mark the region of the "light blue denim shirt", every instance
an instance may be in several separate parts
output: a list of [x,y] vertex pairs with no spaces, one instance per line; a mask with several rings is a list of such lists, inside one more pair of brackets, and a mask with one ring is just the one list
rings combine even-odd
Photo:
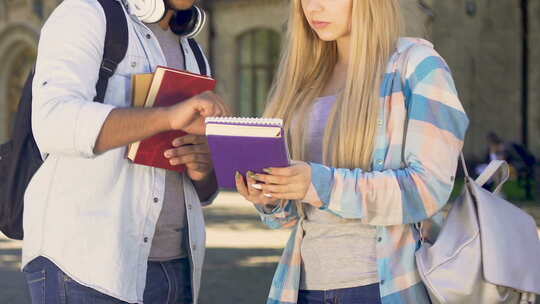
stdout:
[[[117,107],[129,107],[131,103],[131,74],[154,72],[157,65],[166,65],[166,59],[153,33],[126,8],[129,32],[129,44],[126,56],[110,80],[104,104],[93,102],[99,67],[102,59],[106,25],[105,14],[97,0],[64,0],[52,14],[42,29],[33,88],[33,111],[32,116],[33,132],[38,145],[46,160],[32,180],[25,195],[23,266],[38,256],[45,256],[59,266],[62,270],[79,283],[126,302],[142,302],[145,283],[148,257],[157,220],[161,211],[165,185],[165,170],[135,165],[125,159],[125,146],[99,155],[94,154],[93,149],[100,130],[110,111]],[[201,207],[207,203],[201,203],[190,180],[184,176],[184,189],[189,232],[193,277],[193,291],[196,304],[204,255],[205,239],[204,221]],[[182,39],[187,71],[198,73],[199,69],[186,39]]]

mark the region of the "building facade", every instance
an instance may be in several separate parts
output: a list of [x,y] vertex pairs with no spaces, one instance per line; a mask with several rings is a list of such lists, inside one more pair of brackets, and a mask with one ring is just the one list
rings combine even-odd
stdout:
[[[496,131],[505,139],[519,142],[526,141],[533,151],[540,156],[540,57],[540,1],[530,1],[525,11],[519,1],[502,0],[498,1],[480,0],[401,0],[406,18],[407,35],[412,36],[426,37],[434,42],[438,51],[446,58],[453,72],[462,101],[471,119],[471,128],[468,134],[465,152],[469,158],[480,159],[486,150],[485,135],[488,131]],[[198,38],[209,55],[218,84],[217,90],[233,108],[238,115],[255,116],[261,113],[278,62],[288,9],[289,0],[199,0],[209,14],[209,23],[205,30]],[[34,62],[40,26],[61,0],[0,0],[0,69],[0,143],[7,140],[22,85]],[[528,35],[524,35],[524,12],[528,17],[527,25]],[[528,54],[528,65],[524,68],[524,53]],[[528,45],[528,52],[523,52],[525,38]]]

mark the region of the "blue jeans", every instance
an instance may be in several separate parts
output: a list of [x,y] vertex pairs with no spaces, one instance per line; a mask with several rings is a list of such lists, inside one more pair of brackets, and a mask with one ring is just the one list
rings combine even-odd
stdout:
[[381,304],[380,298],[379,285],[377,282],[376,284],[351,288],[339,289],[324,291],[300,290],[297,304]]
[[[24,271],[29,288],[32,304],[128,304],[124,302],[77,283],[64,273],[51,261],[43,257],[38,257],[25,266]],[[191,275],[189,260],[185,258],[166,262],[148,262],[148,267],[143,302],[147,304],[192,304]]]

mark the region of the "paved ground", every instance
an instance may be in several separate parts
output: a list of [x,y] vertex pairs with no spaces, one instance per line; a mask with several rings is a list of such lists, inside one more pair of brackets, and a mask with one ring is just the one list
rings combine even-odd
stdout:
[[[207,251],[203,279],[203,285],[201,295],[201,304],[255,304],[264,303],[275,267],[279,259],[281,251],[289,236],[289,230],[274,231],[267,229],[262,225],[251,204],[245,201],[236,195],[228,193],[222,193],[213,205],[205,209],[205,216],[207,220]],[[22,275],[19,271],[20,265],[21,242],[12,241],[7,239],[0,234],[0,304],[26,304],[30,303],[27,289]]]
[[[289,231],[274,231],[266,229],[262,224],[250,204],[236,195],[229,193],[221,193],[213,206],[205,209],[205,214],[207,221],[207,252],[203,278],[203,285],[201,295],[201,304],[259,304],[264,303],[275,267],[279,259],[283,247],[289,235]],[[20,263],[20,249],[21,243],[8,240],[0,236],[0,304],[26,304],[30,303],[23,277],[19,271]],[[529,208],[527,211],[535,215],[540,226],[540,208]]]

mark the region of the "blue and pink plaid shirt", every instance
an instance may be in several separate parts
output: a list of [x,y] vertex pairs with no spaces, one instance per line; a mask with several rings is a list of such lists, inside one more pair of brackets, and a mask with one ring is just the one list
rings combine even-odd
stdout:
[[[373,159],[373,170],[332,168],[321,164],[312,163],[312,185],[316,199],[323,202],[322,209],[347,219],[360,219],[363,223],[377,226],[377,260],[381,300],[383,304],[407,303],[421,304],[430,302],[425,288],[417,271],[414,254],[418,247],[419,233],[413,224],[433,219],[448,201],[453,188],[459,155],[461,151],[469,121],[459,100],[450,70],[445,62],[433,48],[433,44],[421,39],[401,38],[397,45],[397,51],[391,56],[381,88],[380,115]],[[267,304],[291,304],[297,302],[301,269],[302,218],[295,202],[287,202],[268,214],[260,209],[262,220],[271,228],[294,228],[275,273]],[[407,112],[409,117],[404,155],[406,166],[402,168],[402,151],[405,121]],[[339,259],[339,253],[334,258]]]

